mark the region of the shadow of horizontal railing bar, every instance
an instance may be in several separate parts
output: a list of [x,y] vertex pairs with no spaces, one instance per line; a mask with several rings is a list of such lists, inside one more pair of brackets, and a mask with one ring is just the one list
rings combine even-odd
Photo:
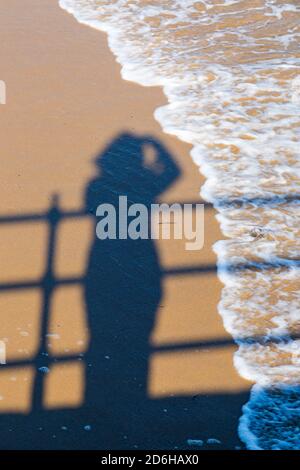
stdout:
[[[204,205],[205,209],[211,209],[225,207],[238,207],[247,204],[251,204],[256,206],[271,205],[277,205],[300,201],[300,195],[296,194],[297,195],[281,195],[269,197],[239,198],[227,200],[216,200],[214,204],[202,200],[177,202],[177,201],[166,202],[169,206],[176,205],[182,207],[185,205],[190,205],[195,206],[198,204]],[[24,214],[4,215],[0,216],[0,224],[15,223],[30,222],[47,221],[53,215],[52,211],[55,210],[58,216],[63,219],[84,217],[93,215],[88,211],[83,209],[81,210],[62,210],[58,207],[56,198],[56,202],[48,211]],[[163,201],[156,203],[163,204]]]
[[[197,351],[222,349],[228,347],[237,347],[237,345],[251,346],[255,344],[263,345],[286,344],[291,341],[300,339],[300,333],[296,333],[289,335],[267,336],[262,336],[242,337],[233,339],[231,338],[221,338],[198,341],[169,343],[160,345],[152,345],[151,349],[152,353],[164,353],[186,351],[193,350],[193,352]],[[59,355],[48,355],[43,357],[40,363],[43,367],[47,367],[53,364],[65,363],[75,361],[83,361],[86,354],[82,353],[77,354]],[[18,358],[20,359],[8,361],[5,366],[10,368],[30,366],[36,366],[36,358]]]
[[[300,268],[300,258],[287,258],[285,259],[278,259],[268,262],[256,262],[224,264],[207,264],[191,266],[181,266],[169,268],[162,270],[162,276],[168,276],[197,275],[203,275],[209,273],[223,272],[232,273],[239,272],[243,270],[258,271],[286,268]],[[49,287],[50,283],[52,287],[76,284],[84,285],[85,281],[85,277],[54,278],[50,279],[47,275],[46,279],[28,281],[10,282],[0,284],[0,291],[9,290],[16,290],[40,288]]]

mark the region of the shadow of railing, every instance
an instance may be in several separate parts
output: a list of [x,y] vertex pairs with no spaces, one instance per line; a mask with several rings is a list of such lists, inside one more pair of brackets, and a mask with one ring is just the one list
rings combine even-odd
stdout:
[[[57,357],[49,356],[47,352],[47,336],[49,328],[49,314],[53,291],[57,286],[84,285],[85,277],[76,277],[56,278],[53,267],[56,253],[57,232],[59,224],[67,219],[81,219],[92,215],[86,210],[65,211],[60,208],[58,197],[54,196],[48,211],[45,212],[0,216],[0,224],[28,223],[45,222],[48,227],[47,253],[43,276],[37,280],[26,280],[15,282],[0,283],[0,292],[7,291],[14,291],[30,289],[39,289],[42,293],[42,309],[39,346],[36,356],[31,359],[20,359],[16,361],[9,361],[5,367],[12,367],[29,365],[34,366],[36,370],[42,367],[50,367],[53,362],[78,360],[82,354]],[[278,268],[300,267],[300,259],[277,259],[269,262],[253,262],[233,264],[209,264],[194,266],[179,266],[163,269],[162,276],[205,275],[222,271],[231,272],[246,270],[267,270]],[[300,337],[299,335],[292,336],[239,338],[234,340],[226,338],[196,342],[159,345],[152,348],[154,352],[161,352],[197,349],[221,348],[239,343],[248,344],[259,342],[264,344],[272,342],[286,342]],[[260,204],[286,203],[300,200],[298,195],[286,197],[280,197],[273,199],[233,200],[222,203],[221,206],[240,205],[246,203]],[[33,409],[42,409],[43,382],[44,378],[43,374],[36,374],[35,384],[33,390]],[[214,207],[210,204],[204,203],[206,210]],[[187,202],[180,204],[196,204],[196,202]],[[198,205],[204,201],[197,201]]]

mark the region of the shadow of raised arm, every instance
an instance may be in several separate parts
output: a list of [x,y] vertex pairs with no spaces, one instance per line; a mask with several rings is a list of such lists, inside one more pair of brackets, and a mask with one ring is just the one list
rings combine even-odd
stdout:
[[178,166],[173,158],[165,147],[159,142],[153,138],[149,137],[144,140],[144,145],[151,146],[155,150],[156,154],[156,161],[149,167],[153,172],[156,179],[157,192],[156,196],[164,191],[177,180],[180,175],[180,170]]

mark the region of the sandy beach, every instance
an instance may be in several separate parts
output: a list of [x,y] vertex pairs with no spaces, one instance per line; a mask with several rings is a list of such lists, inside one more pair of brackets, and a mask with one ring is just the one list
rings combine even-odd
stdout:
[[[241,446],[237,432],[242,406],[248,399],[251,384],[239,376],[233,365],[234,342],[224,328],[217,309],[222,287],[216,272],[216,258],[211,246],[222,238],[213,209],[208,203],[205,208],[205,245],[201,251],[185,251],[184,240],[157,240],[153,246],[161,279],[161,292],[153,313],[152,325],[144,328],[144,340],[138,340],[140,327],[129,316],[124,328],[132,321],[128,340],[109,337],[113,326],[104,309],[98,332],[97,321],[97,296],[86,298],[89,287],[89,258],[95,235],[92,217],[86,215],[86,195],[91,181],[97,177],[96,158],[100,161],[107,146],[124,134],[130,135],[131,142],[150,138],[167,150],[169,158],[178,167],[178,177],[158,198],[160,202],[198,202],[203,178],[189,156],[190,146],[163,132],[153,115],[156,108],[167,102],[161,88],[143,87],[121,79],[120,68],[108,47],[105,34],[80,24],[53,0],[0,0],[1,12],[0,24],[1,78],[7,85],[7,103],[0,106],[1,148],[0,249],[1,253],[0,308],[2,317],[0,336],[7,348],[7,365],[0,365],[1,449],[190,449],[189,440],[202,441],[201,449],[234,449]],[[122,373],[127,364],[142,377],[139,392],[127,382]],[[89,374],[89,349],[100,364],[105,362],[105,375],[97,378],[97,368]],[[134,272],[129,257],[121,267],[124,273]],[[137,286],[137,305],[142,302],[138,291],[143,280],[135,279]],[[101,337],[116,356],[100,347]],[[106,298],[119,296],[115,285]],[[148,299],[145,293],[145,312]],[[118,364],[118,353],[123,359]],[[93,305],[96,313],[92,319]],[[109,286],[109,262],[107,276]]]

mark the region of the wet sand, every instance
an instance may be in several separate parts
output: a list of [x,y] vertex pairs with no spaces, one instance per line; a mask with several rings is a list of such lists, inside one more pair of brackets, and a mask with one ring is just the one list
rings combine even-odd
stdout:
[[[141,87],[121,79],[120,68],[107,46],[106,35],[79,24],[53,1],[23,0],[2,1],[0,23],[1,77],[7,85],[7,104],[0,107],[2,169],[1,173],[0,226],[1,278],[0,307],[2,318],[0,337],[6,342],[7,364],[0,367],[0,411],[3,422],[0,448],[146,448],[187,448],[187,439],[217,438],[222,444],[210,445],[204,444],[203,448],[230,449],[240,445],[237,430],[241,407],[247,400],[250,383],[239,377],[233,366],[234,346],[217,311],[222,288],[215,271],[215,257],[211,245],[222,236],[210,205],[205,208],[205,245],[201,251],[185,251],[183,241],[157,241],[156,246],[162,277],[162,297],[155,313],[154,327],[149,336],[147,383],[143,384],[143,397],[137,397],[121,387],[116,368],[110,378],[120,393],[113,399],[101,404],[86,403],[88,374],[84,356],[92,337],[97,343],[97,337],[89,330],[90,324],[84,300],[84,286],[89,252],[94,236],[91,218],[79,215],[84,208],[86,188],[97,173],[95,161],[109,143],[125,132],[137,138],[150,136],[164,146],[179,168],[180,176],[158,199],[167,202],[197,202],[203,178],[189,156],[190,147],[174,137],[164,134],[153,116],[154,110],[166,102],[161,89]],[[76,211],[76,217],[55,221],[55,213],[48,213],[56,193],[59,211]],[[55,230],[56,238],[52,241],[47,221]],[[92,420],[94,433],[84,429]],[[136,355],[142,353],[137,340]],[[45,348],[49,355],[37,356]],[[41,343],[41,331],[48,334]],[[23,428],[30,429],[24,438]]]

